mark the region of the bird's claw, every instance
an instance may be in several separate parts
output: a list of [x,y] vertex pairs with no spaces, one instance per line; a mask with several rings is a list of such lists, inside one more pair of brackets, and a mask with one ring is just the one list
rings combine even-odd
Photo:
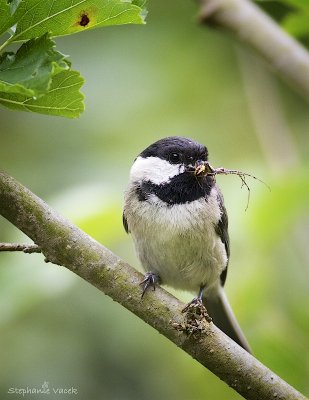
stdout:
[[196,305],[194,306],[199,307],[203,306],[203,303],[201,298],[200,297],[196,297],[194,298],[182,309],[182,313],[186,313],[189,309],[191,305]]
[[156,286],[156,284],[160,282],[160,280],[159,276],[155,273],[151,272],[147,272],[144,277],[144,278],[140,283],[140,284],[142,287],[142,293],[141,298],[142,298],[149,287],[153,287],[153,290],[155,290]]

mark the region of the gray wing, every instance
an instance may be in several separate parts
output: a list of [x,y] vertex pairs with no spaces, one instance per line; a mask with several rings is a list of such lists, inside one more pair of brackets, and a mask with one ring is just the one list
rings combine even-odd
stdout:
[[[219,188],[217,186],[218,194],[218,200],[221,211],[221,218],[215,228],[216,233],[218,234],[221,239],[222,243],[224,244],[227,255],[228,260],[230,256],[229,234],[228,236],[228,218],[225,206],[224,205],[224,201],[223,196]],[[221,285],[224,286],[226,279],[227,273],[228,263],[227,263],[226,267],[222,272],[220,276]]]
[[126,233],[130,233],[127,220],[125,214],[124,210],[123,212],[122,218],[123,222],[123,226],[126,232]]
[[[214,324],[218,327],[237,343],[250,353],[251,353],[250,347],[243,333],[229,304],[223,289],[227,274],[228,261],[226,267],[220,275],[221,287],[219,287],[217,292],[204,296],[203,300],[210,315],[213,319]],[[224,203],[223,197],[218,187],[218,200],[222,214],[220,219],[215,228],[216,232],[221,239],[225,247],[228,259],[230,255],[230,251],[228,229],[228,218]]]

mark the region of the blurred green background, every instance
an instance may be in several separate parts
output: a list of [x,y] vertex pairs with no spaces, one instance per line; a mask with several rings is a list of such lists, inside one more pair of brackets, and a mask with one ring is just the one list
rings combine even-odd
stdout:
[[[272,74],[260,59],[225,33],[198,25],[195,20],[196,8],[193,1],[149,1],[147,25],[106,28],[56,40],[59,50],[70,55],[74,65],[85,77],[86,110],[80,119],[72,120],[1,110],[0,166],[64,215],[124,259],[139,268],[130,237],[124,233],[121,219],[123,196],[131,163],[137,154],[156,139],[171,135],[188,136],[208,145],[211,164],[249,172],[261,178],[271,186],[271,193],[260,183],[250,180],[251,196],[249,207],[246,212],[247,193],[236,176],[219,177],[230,219],[231,257],[226,290],[233,308],[257,358],[305,394],[309,389],[308,311],[309,219],[309,105]],[[0,254],[0,399],[22,398],[8,393],[9,388],[40,387],[46,380],[51,388],[76,388],[79,395],[49,395],[53,398],[124,400],[138,399],[221,400],[242,398],[217,378],[151,328],[94,288],[62,267],[44,263],[42,255]],[[1,217],[0,222],[0,241],[25,242],[26,238]],[[191,300],[192,294],[176,292],[183,301]],[[25,398],[41,398],[34,395]]]

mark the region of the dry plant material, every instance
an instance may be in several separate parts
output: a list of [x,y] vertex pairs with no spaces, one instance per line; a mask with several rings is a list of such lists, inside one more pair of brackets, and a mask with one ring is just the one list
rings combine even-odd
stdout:
[[190,336],[193,334],[205,334],[207,330],[207,326],[212,320],[208,314],[207,310],[201,301],[197,302],[194,302],[188,305],[185,315],[185,320],[182,324],[176,323],[172,323],[172,326],[177,330],[185,333]]
[[225,175],[229,175],[233,174],[238,176],[241,180],[242,184],[241,183],[241,187],[246,187],[248,191],[248,195],[247,202],[245,210],[247,210],[249,205],[250,197],[250,188],[246,181],[246,177],[249,177],[254,179],[262,183],[270,190],[270,186],[260,179],[251,174],[236,170],[227,169],[223,167],[216,168],[212,167],[208,161],[205,161],[195,166],[195,169],[194,174],[197,175],[212,176],[215,178],[216,175],[220,175],[221,174]]

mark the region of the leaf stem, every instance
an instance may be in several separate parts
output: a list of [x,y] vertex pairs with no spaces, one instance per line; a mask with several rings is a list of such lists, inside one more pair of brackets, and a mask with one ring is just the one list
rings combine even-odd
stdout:
[[6,46],[7,47],[12,41],[13,35],[11,36],[1,45],[0,46],[0,52],[2,52]]

